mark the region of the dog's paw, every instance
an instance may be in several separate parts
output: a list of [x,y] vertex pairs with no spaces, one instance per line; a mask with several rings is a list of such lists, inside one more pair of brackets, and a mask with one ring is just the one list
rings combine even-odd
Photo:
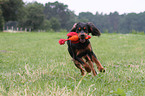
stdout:
[[83,70],[79,70],[81,71],[81,75],[84,76],[85,75],[85,71]]
[[95,77],[97,74],[97,73],[94,69],[93,74]]
[[105,69],[103,68],[99,71],[104,73],[105,71]]

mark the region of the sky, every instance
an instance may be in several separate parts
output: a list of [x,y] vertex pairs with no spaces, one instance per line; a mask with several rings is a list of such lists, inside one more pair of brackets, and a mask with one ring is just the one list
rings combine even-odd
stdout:
[[77,15],[81,12],[90,12],[94,14],[97,12],[105,14],[109,14],[110,12],[114,12],[116,11],[120,13],[118,14],[131,13],[133,12],[136,13],[144,12],[145,10],[145,0],[23,0],[23,1],[28,3],[29,2],[36,1],[40,3],[44,4],[48,2],[53,2],[57,1],[66,5],[68,5],[68,9],[70,9],[70,10],[75,12],[76,15],[77,13]]

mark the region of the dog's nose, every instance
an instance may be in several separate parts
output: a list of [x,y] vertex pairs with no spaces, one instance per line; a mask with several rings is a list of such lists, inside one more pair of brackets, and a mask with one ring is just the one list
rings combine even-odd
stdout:
[[85,34],[81,34],[82,37],[86,35]]
[[80,35],[83,40],[85,38],[85,34],[82,34]]

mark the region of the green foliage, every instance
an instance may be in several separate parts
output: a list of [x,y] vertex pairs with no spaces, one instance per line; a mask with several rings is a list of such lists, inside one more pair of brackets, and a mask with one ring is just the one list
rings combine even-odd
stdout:
[[79,12],[78,20],[79,18],[80,22],[92,22],[93,20],[93,14],[90,12],[81,12],[80,14]]
[[137,34],[137,31],[133,30],[132,29],[132,34]]
[[4,2],[1,4],[1,6],[2,12],[5,20],[6,22],[9,21],[16,21],[23,17],[23,10],[22,12],[23,6],[24,4],[22,0],[8,0]]
[[41,28],[40,24],[41,25],[44,23],[49,23],[47,22],[48,21],[44,22],[44,13],[43,15],[44,6],[42,4],[35,2],[33,3],[28,3],[26,6],[27,13],[26,17],[27,15],[26,20],[24,23],[24,26],[27,27],[34,29],[32,30],[40,29]]
[[58,19],[53,17],[50,19],[51,27],[52,29],[56,31],[58,31],[60,28],[60,23]]
[[98,59],[106,69],[106,73],[99,73],[95,64],[93,65],[98,73],[98,75],[94,77],[90,74],[86,74],[85,77],[81,76],[80,70],[76,68],[71,59],[67,51],[67,46],[66,44],[62,46],[57,43],[60,38],[67,38],[66,33],[57,33],[51,32],[39,33],[28,33],[27,33],[0,33],[0,49],[0,95],[19,96],[29,95],[29,96],[33,95],[46,96],[120,96],[118,95],[125,96],[143,96],[145,92],[145,69],[144,71],[145,65],[145,51],[144,53],[145,47],[145,35],[124,34],[102,34],[100,38],[93,37],[90,39],[92,47],[98,58]]
[[59,33],[60,32],[64,32],[62,33],[66,32],[65,33],[69,32],[65,29],[60,29]]
[[46,19],[52,21],[50,20],[54,20],[55,17],[55,22],[53,23],[57,23],[52,25],[52,29],[56,30],[61,29],[67,29],[67,30],[71,28],[72,27],[72,23],[74,23],[75,17],[74,13],[68,9],[68,6],[63,4],[64,3],[60,3],[56,1],[57,2],[51,3],[49,2],[45,4],[44,12]]
[[1,5],[0,7],[0,31],[4,30],[3,29],[4,23],[4,18],[2,14]]
[[92,13],[88,12],[83,12],[81,13],[80,13],[78,17],[78,21],[82,21],[86,22],[90,21],[88,22],[93,22],[103,33],[104,29],[107,29],[109,33],[115,32],[118,33],[131,33],[133,29],[142,32],[140,31],[145,31],[145,20],[142,19],[145,19],[145,12],[137,14],[136,13],[132,13],[119,15],[119,13],[117,12],[111,13],[108,15],[104,14],[100,13],[102,14],[96,13],[94,16]]
[[145,34],[145,32],[141,31],[143,32],[138,32],[138,34],[143,35]]
[[103,33],[109,33],[107,29],[105,29],[104,28]]
[[0,0],[0,4],[2,4],[9,1],[10,0]]
[[[3,0],[3,3],[0,5],[3,7],[0,7],[0,18],[1,22],[0,25],[1,29],[2,29],[4,21],[6,22],[6,26],[9,21],[14,22],[18,21],[18,25],[15,27],[19,26],[20,27],[27,28],[31,28],[33,30],[43,29],[44,30],[49,30],[51,29],[57,31],[61,29],[67,29],[67,30],[71,28],[75,21],[74,22],[75,17],[74,13],[68,9],[68,6],[63,4],[63,3],[56,2],[52,3],[49,2],[44,5],[36,2],[28,3],[24,6],[24,4],[22,0],[12,0],[5,2],[4,1],[6,0]],[[13,24],[12,26],[14,26]]]
[[144,31],[140,32],[135,30],[132,30],[132,34],[137,34],[144,35]]
[[48,20],[46,18],[40,28],[46,30],[50,30],[52,27],[51,22]]
[[[44,5],[40,3],[36,2],[34,2],[23,4],[25,3],[21,0],[1,0],[0,4],[0,29],[4,28],[3,27],[3,25],[8,26],[8,25],[8,23],[13,22],[10,24],[15,24],[13,23],[17,22],[17,24],[13,25],[15,27],[30,28],[34,31],[35,30],[51,30],[58,31],[62,29],[69,30],[71,29],[74,23],[79,22],[91,22],[95,24],[98,29],[102,32],[105,30],[109,30],[108,31],[104,31],[108,33],[114,33],[112,32],[119,33],[132,33],[132,30],[134,30],[138,31],[139,34],[143,34],[144,31],[145,33],[145,12],[139,13],[138,14],[134,13],[122,14],[121,16],[118,12],[114,12],[109,14],[104,14],[96,12],[96,14],[92,14],[91,12],[80,12],[78,16],[72,11],[68,9],[68,5],[66,5],[57,1],[55,2],[49,2]],[[9,27],[13,27],[11,26],[9,26]]]

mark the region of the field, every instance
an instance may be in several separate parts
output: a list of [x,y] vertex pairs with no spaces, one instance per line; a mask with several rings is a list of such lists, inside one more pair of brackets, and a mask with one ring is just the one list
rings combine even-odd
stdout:
[[[57,41],[61,38],[67,38],[66,35],[68,33],[53,33],[0,33],[0,95],[5,96],[115,96],[143,96],[145,93],[145,35],[123,34],[104,34],[100,37],[94,37],[90,38],[93,49],[102,65],[105,67],[106,71],[105,73],[98,73],[98,75],[94,77],[92,74],[86,74],[85,76],[81,76],[80,70],[77,69],[73,63],[67,51],[67,45],[60,46]],[[96,70],[98,71],[95,65],[94,65]]]

